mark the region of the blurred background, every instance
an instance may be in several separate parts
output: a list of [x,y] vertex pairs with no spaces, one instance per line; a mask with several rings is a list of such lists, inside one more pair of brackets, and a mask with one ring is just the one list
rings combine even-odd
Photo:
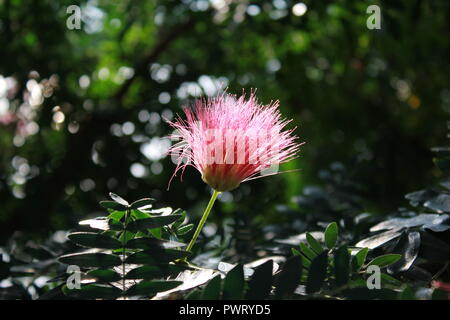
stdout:
[[[301,168],[300,172],[279,175],[246,183],[233,192],[222,194],[211,221],[233,217],[257,225],[287,220],[281,212],[297,206],[295,201],[306,185],[322,185],[326,167],[341,168],[359,186],[362,208],[376,214],[386,213],[403,204],[403,194],[417,189],[433,180],[438,173],[434,170],[429,148],[445,140],[446,124],[450,110],[450,79],[449,2],[445,0],[362,1],[220,0],[75,1],[71,0],[0,0],[0,243],[19,230],[31,238],[46,238],[53,230],[73,228],[78,220],[102,211],[98,204],[111,191],[131,201],[149,196],[157,199],[159,205],[185,208],[192,219],[198,219],[208,199],[210,191],[194,168],[187,169],[182,180],[175,178],[168,192],[167,187],[176,165],[164,154],[171,142],[165,137],[172,131],[162,118],[170,119],[199,96],[215,96],[225,86],[232,94],[256,88],[259,99],[264,103],[279,99],[283,116],[292,119],[300,140],[305,142],[299,159],[282,166],[282,170]],[[382,18],[380,30],[368,30],[366,8],[372,4],[380,5]],[[70,5],[78,5],[81,15],[80,30],[67,27],[74,12],[66,12]]]

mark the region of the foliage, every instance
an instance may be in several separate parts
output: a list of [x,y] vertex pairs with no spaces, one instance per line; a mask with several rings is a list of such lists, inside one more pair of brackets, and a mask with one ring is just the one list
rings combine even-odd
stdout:
[[[150,298],[174,296],[186,299],[282,299],[437,299],[446,298],[444,282],[449,281],[450,247],[450,217],[449,166],[444,165],[450,153],[447,148],[434,148],[434,161],[442,172],[442,178],[437,186],[405,195],[410,202],[410,209],[402,208],[385,218],[357,213],[360,205],[355,199],[361,199],[350,192],[349,180],[342,178],[343,166],[334,166],[335,174],[322,174],[332,187],[316,188],[314,192],[306,192],[295,200],[306,210],[315,210],[316,216],[309,215],[302,226],[308,230],[322,224],[324,231],[308,231],[282,239],[277,236],[262,243],[255,250],[265,250],[266,256],[253,262],[230,264],[221,260],[229,260],[233,248],[198,255],[193,261],[198,265],[185,262],[191,253],[181,249],[185,246],[184,239],[194,225],[186,223],[186,211],[167,208],[153,209],[154,199],[146,198],[130,203],[111,192],[112,201],[101,201],[100,205],[108,211],[108,215],[81,221],[82,230],[68,233],[67,237],[73,245],[54,238],[39,246],[33,243],[21,245],[14,239],[2,249],[1,278],[10,282],[2,286],[2,298],[43,299],[57,298],[86,299]],[[81,288],[70,287],[73,279],[67,265],[80,267]],[[374,265],[381,269],[381,287],[376,289],[369,288]],[[336,222],[326,224],[320,221],[331,216],[338,218]],[[211,269],[210,260],[216,255],[220,258]],[[299,219],[298,212],[292,211],[294,221]],[[270,256],[271,253],[283,253],[284,257]]]
[[112,201],[103,201],[99,203],[110,212],[107,217],[102,217],[81,221],[80,224],[88,226],[94,231],[88,232],[74,232],[69,234],[68,238],[80,246],[90,248],[78,253],[68,254],[60,257],[59,261],[68,265],[75,265],[83,268],[82,284],[79,289],[70,288],[65,284],[62,289],[67,296],[78,298],[107,298],[112,299],[120,297],[152,297],[159,292],[166,291],[179,286],[182,282],[170,280],[158,280],[176,275],[189,267],[182,264],[174,264],[173,261],[185,259],[190,253],[181,249],[186,245],[173,239],[178,239],[180,228],[181,233],[185,233],[185,226],[181,226],[185,218],[185,213],[180,210],[173,211],[169,208],[152,210],[153,199],[147,198],[138,200],[130,204],[119,196],[111,193]]
[[[2,89],[6,81],[8,90],[1,97],[0,148],[0,200],[3,204],[0,217],[0,237],[2,244],[16,230],[30,233],[36,239],[45,237],[40,231],[72,228],[84,213],[97,211],[97,203],[110,191],[131,199],[140,197],[143,189],[162,203],[196,212],[204,198],[205,186],[194,171],[186,170],[184,183],[173,181],[170,194],[164,191],[173,171],[173,162],[158,152],[168,142],[163,138],[170,132],[162,117],[169,118],[199,95],[214,95],[219,87],[228,87],[231,94],[256,87],[263,103],[279,98],[283,115],[294,120],[292,126],[306,144],[301,158],[285,169],[302,168],[301,172],[255,181],[232,194],[240,202],[225,202],[218,210],[224,214],[238,210],[265,223],[275,222],[277,215],[273,210],[274,203],[285,203],[305,185],[318,184],[317,173],[331,162],[342,162],[353,168],[353,159],[368,164],[359,177],[366,189],[366,202],[378,212],[394,209],[398,198],[408,191],[429,183],[434,175],[427,147],[446,132],[435,120],[447,117],[449,109],[448,75],[449,38],[446,32],[450,20],[447,1],[382,1],[382,30],[367,30],[366,25],[368,1],[304,1],[308,9],[303,16],[296,16],[291,10],[297,1],[281,0],[240,1],[168,0],[140,1],[52,1],[3,0],[0,9],[0,80]],[[78,4],[84,14],[80,30],[67,29],[67,6]],[[252,199],[256,196],[264,200],[255,203]],[[217,214],[215,222],[222,222]]]
[[[365,28],[367,1],[304,1],[308,9],[302,17],[292,14],[293,1],[226,2],[222,8],[201,0],[169,1],[77,1],[85,14],[81,30],[66,29],[66,7],[74,1],[40,1],[0,0],[0,182],[0,299],[429,299],[447,299],[450,276],[450,150],[447,146],[432,149],[434,168],[427,147],[442,136],[446,128],[435,121],[448,116],[450,110],[448,66],[449,47],[447,1],[382,1],[383,30],[369,31]],[[195,97],[215,95],[223,85],[233,93],[256,87],[263,102],[279,98],[283,115],[293,119],[293,126],[306,144],[301,158],[286,169],[301,168],[301,172],[280,175],[243,184],[233,193],[223,193],[191,255],[183,249],[204,205],[205,186],[193,170],[186,170],[183,182],[174,181],[169,192],[165,190],[175,165],[164,154],[169,130],[162,118],[170,119]],[[154,209],[152,199],[146,198],[130,203],[114,194],[101,204],[108,215],[97,217],[98,203],[110,190],[130,200],[142,196],[143,190],[162,204]],[[372,266],[382,267],[381,290],[367,288]],[[75,274],[68,272],[69,264],[81,267],[81,289],[68,289]],[[410,204],[396,209],[404,192]],[[166,206],[187,208],[189,218],[183,210],[173,210]],[[429,186],[413,193],[420,186]]]
[[[120,297],[151,297],[162,291],[166,291],[181,285],[180,281],[159,280],[179,273],[190,268],[185,264],[172,264],[176,260],[184,259],[189,256],[189,252],[182,250],[185,244],[177,241],[182,235],[187,233],[188,225],[183,225],[186,214],[183,210],[174,210],[170,208],[152,209],[153,199],[147,198],[138,200],[130,204],[119,196],[111,193],[112,201],[101,201],[101,205],[108,210],[108,216],[84,220],[79,223],[88,230],[67,233],[67,238],[79,247],[84,248],[74,253],[69,253],[56,257],[43,247],[34,249],[27,247],[26,251],[31,252],[35,258],[43,260],[34,264],[40,266],[54,264],[58,261],[60,274],[47,282],[58,284],[39,298],[62,298],[61,291],[69,298],[84,299],[114,299]],[[10,263],[5,266],[11,277],[19,277],[23,275],[17,273],[18,268],[9,267]],[[25,264],[21,269],[30,270],[22,276],[30,274],[36,275],[36,271]],[[77,272],[73,273],[68,266],[79,268]],[[9,288],[7,294],[13,294],[14,286]],[[76,288],[76,281],[81,281],[80,287]],[[25,288],[20,288],[25,292]]]
[[58,256],[75,248],[75,246],[66,241],[67,232],[59,231],[51,235],[43,244],[39,244],[24,237],[24,235],[17,233],[9,239],[8,243],[4,247],[0,247],[0,299],[20,299],[29,300],[38,298],[42,299],[61,298],[61,294],[56,290],[52,290],[56,285],[46,282],[51,279],[52,275],[63,273],[65,269],[57,260]]

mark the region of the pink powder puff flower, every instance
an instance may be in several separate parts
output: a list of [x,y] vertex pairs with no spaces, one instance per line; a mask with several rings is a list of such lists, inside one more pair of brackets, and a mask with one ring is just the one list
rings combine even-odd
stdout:
[[279,105],[278,100],[265,106],[258,102],[253,91],[247,100],[244,94],[238,98],[234,95],[225,93],[213,98],[196,100],[192,109],[188,108],[183,109],[187,119],[185,121],[178,116],[175,121],[168,123],[177,130],[171,137],[181,141],[171,147],[169,151],[172,155],[179,155],[178,163],[172,179],[179,170],[183,170],[189,165],[193,166],[201,173],[203,181],[209,185],[217,192],[229,191],[235,189],[243,182],[267,175],[262,171],[275,168],[275,172],[269,175],[277,173],[277,166],[292,159],[296,158],[301,144],[297,143],[297,137],[292,134],[294,129],[286,130],[286,126],[291,120],[283,120],[278,109]]

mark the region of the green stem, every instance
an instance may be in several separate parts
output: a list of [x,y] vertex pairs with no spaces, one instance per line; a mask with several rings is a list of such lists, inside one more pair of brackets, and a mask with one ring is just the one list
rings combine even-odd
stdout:
[[217,196],[221,193],[215,190],[214,191],[208,204],[206,208],[194,234],[193,237],[188,245],[187,249],[186,250],[190,252],[197,239],[208,217],[217,197]]
[[126,268],[125,264],[126,256],[126,236],[127,228],[129,213],[130,213],[128,208],[125,213],[125,218],[123,226],[123,232],[122,237],[123,235],[122,242],[122,293],[124,294],[126,290],[126,281],[125,276]]

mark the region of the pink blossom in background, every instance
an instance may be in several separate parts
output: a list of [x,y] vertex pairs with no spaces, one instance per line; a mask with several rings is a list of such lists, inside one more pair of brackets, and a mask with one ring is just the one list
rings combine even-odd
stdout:
[[437,281],[435,280],[431,282],[433,287],[444,291],[449,292],[448,294],[448,298],[450,301],[450,283],[446,283],[441,281]]
[[4,125],[8,125],[17,121],[17,117],[14,113],[10,112],[8,112],[0,116],[0,124]]

